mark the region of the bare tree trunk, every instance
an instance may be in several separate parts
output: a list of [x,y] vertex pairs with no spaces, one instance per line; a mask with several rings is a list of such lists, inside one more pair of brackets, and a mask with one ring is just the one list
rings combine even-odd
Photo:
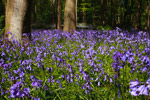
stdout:
[[66,0],[65,4],[65,8],[64,21],[64,26],[63,31],[71,31],[76,29],[76,17],[75,19],[76,15],[76,12],[75,7],[76,9],[75,5],[76,7],[75,3],[76,5],[76,0]]
[[52,15],[53,13],[52,18],[52,23],[54,26],[55,22],[55,0],[50,0],[52,8]]
[[150,10],[149,11],[150,7],[150,1],[148,0],[147,1],[146,14],[146,21],[145,30],[149,30],[150,29],[150,25],[149,20],[150,22],[149,18],[150,18],[149,14]]
[[131,0],[131,4],[130,13],[130,26],[133,27],[133,10],[134,0]]
[[[6,37],[11,41],[12,41],[11,37],[13,36],[11,35],[14,35],[14,39],[20,42],[21,44],[22,37],[23,27],[23,23],[27,7],[27,0],[7,0],[6,6],[5,19],[5,25],[8,26],[10,26],[5,29],[5,33],[4,37],[6,38]],[[6,33],[10,32],[13,34],[8,34]]]
[[[83,23],[86,23],[86,12],[87,11],[83,10]],[[83,6],[84,10],[85,8],[85,4]],[[86,1],[83,2],[84,4],[85,2]]]
[[117,20],[117,23],[120,27],[121,17],[121,3],[119,1],[118,6],[118,13],[117,11],[118,15],[117,18],[118,16]]
[[138,0],[139,4],[138,5],[138,28],[141,29],[142,28],[141,25],[141,21],[142,9],[142,0]]
[[37,1],[35,0],[34,1],[33,3],[34,9],[33,21],[36,22],[37,16]]
[[77,8],[78,2],[78,0],[76,0],[76,20],[75,18],[76,22],[76,26],[77,24],[77,20],[78,22],[77,18],[78,14],[77,16],[77,10],[78,6]]
[[127,18],[128,14],[128,2],[129,4],[128,0],[125,0],[125,7],[124,20],[124,27],[127,28],[128,26],[128,22]]
[[112,27],[114,23],[114,19],[113,16],[114,18],[113,14],[114,10],[114,5],[113,7],[114,3],[113,0],[111,0],[111,23],[110,23]]
[[115,8],[117,5],[116,3],[118,2],[115,0],[114,0],[114,4],[113,7],[114,5],[113,12],[113,17],[114,15],[113,19],[114,23],[113,21],[114,24],[112,25],[116,27],[116,12],[117,12]]
[[101,26],[105,25],[104,24],[103,22],[104,20],[104,0],[100,0],[100,19],[101,17],[100,22]]
[[62,30],[61,25],[61,0],[57,0],[57,28],[58,30]]

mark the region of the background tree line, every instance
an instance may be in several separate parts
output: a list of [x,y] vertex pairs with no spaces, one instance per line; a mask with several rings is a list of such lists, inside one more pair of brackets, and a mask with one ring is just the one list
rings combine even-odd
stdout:
[[[145,29],[145,30],[149,28],[150,8],[150,0],[78,0],[77,6],[77,22],[80,23],[84,23],[93,25],[98,26],[103,26],[103,27],[107,25],[113,28],[114,28],[117,26],[123,28],[127,28]],[[44,24],[49,26],[52,25],[56,24],[57,20],[56,18],[57,16],[57,2],[60,0],[33,0],[32,9],[32,26],[36,28],[40,28],[41,27],[45,28],[49,28],[48,26],[44,26]],[[1,28],[4,27],[4,21],[5,7],[4,2],[5,4],[6,0],[1,0],[0,3],[0,26]],[[62,3],[58,4],[62,6],[60,10],[61,10],[61,24],[63,24],[64,17],[65,1],[66,0],[61,0],[59,1]],[[39,23],[38,24],[38,25],[35,24]]]
[[[133,28],[143,30],[149,30],[150,28],[149,22],[150,16],[150,0],[23,0],[23,2],[28,4],[24,4],[25,10],[21,10],[26,12],[23,22],[23,32],[27,33],[31,31],[31,28],[34,29],[48,28],[55,29],[53,28],[62,29],[62,25],[64,25],[63,30],[67,31],[76,29],[76,25],[77,27],[81,22],[82,24],[81,26],[91,25],[98,29],[109,28],[107,29],[112,29],[116,27],[119,27],[125,29],[129,29]],[[20,0],[1,0],[0,3],[0,28],[4,28],[5,24],[10,24],[10,20],[6,21],[7,14],[5,13],[15,11],[13,10],[8,11],[8,9],[12,9],[13,7],[14,2],[18,2],[18,4]],[[20,8],[15,7],[14,8],[14,9],[18,9]],[[11,14],[8,16],[12,16]],[[22,7],[24,6],[19,6]]]

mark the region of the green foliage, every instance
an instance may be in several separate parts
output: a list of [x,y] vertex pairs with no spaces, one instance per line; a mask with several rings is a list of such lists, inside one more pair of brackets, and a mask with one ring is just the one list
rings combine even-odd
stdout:
[[104,30],[111,30],[113,28],[111,26],[107,25],[104,27]]
[[1,30],[4,26],[5,22],[5,16],[3,15],[1,16],[0,17],[0,28]]
[[103,26],[97,26],[97,29],[102,31],[103,30],[104,30]]
[[106,27],[101,26],[97,26],[97,29],[102,31],[103,30],[112,30],[112,27],[108,25],[104,26]]

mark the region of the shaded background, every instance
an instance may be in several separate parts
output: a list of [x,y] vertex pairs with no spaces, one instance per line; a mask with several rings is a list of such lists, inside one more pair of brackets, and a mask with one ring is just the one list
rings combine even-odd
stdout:
[[[86,26],[91,27],[93,29],[104,30],[102,29],[108,30],[116,28],[114,27],[119,27],[123,29],[131,30],[133,28],[140,30],[150,30],[149,20],[150,18],[150,0],[78,0],[77,17],[77,23],[78,28]],[[33,0],[32,13],[32,29],[55,29],[56,24],[57,20],[57,0]],[[0,28],[4,28],[5,10],[5,0],[1,0],[0,3]],[[62,11],[62,23],[63,25],[64,14],[65,0],[61,1],[62,8],[61,13]]]

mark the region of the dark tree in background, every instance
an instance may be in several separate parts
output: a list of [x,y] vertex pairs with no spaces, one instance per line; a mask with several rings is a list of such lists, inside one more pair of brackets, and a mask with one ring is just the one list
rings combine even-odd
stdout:
[[58,30],[62,30],[61,25],[61,0],[57,0],[57,28]]
[[146,31],[150,26],[150,22],[149,24],[150,18],[150,13],[149,15],[150,9],[150,1],[148,0],[146,0],[146,17],[145,22],[146,20],[145,29]]
[[[55,29],[57,25],[57,29],[61,30],[61,25],[64,24],[64,26],[63,30],[66,31],[75,30],[76,26],[83,25],[81,26],[85,26],[87,25],[97,27],[95,28],[99,30],[104,29],[108,30],[109,29],[114,29],[117,27],[121,27],[119,28],[130,30],[133,28],[141,30],[150,30],[149,20],[150,18],[150,0],[32,0],[34,1],[29,0],[29,5],[27,5],[27,13],[26,13],[22,31],[26,33],[31,33],[31,28],[34,29]],[[0,28],[4,28],[4,19],[6,19],[5,13],[5,5],[7,0],[0,0]],[[6,21],[6,23],[10,23],[7,20]],[[18,3],[21,0],[17,0]],[[11,4],[10,7],[12,6]]]

